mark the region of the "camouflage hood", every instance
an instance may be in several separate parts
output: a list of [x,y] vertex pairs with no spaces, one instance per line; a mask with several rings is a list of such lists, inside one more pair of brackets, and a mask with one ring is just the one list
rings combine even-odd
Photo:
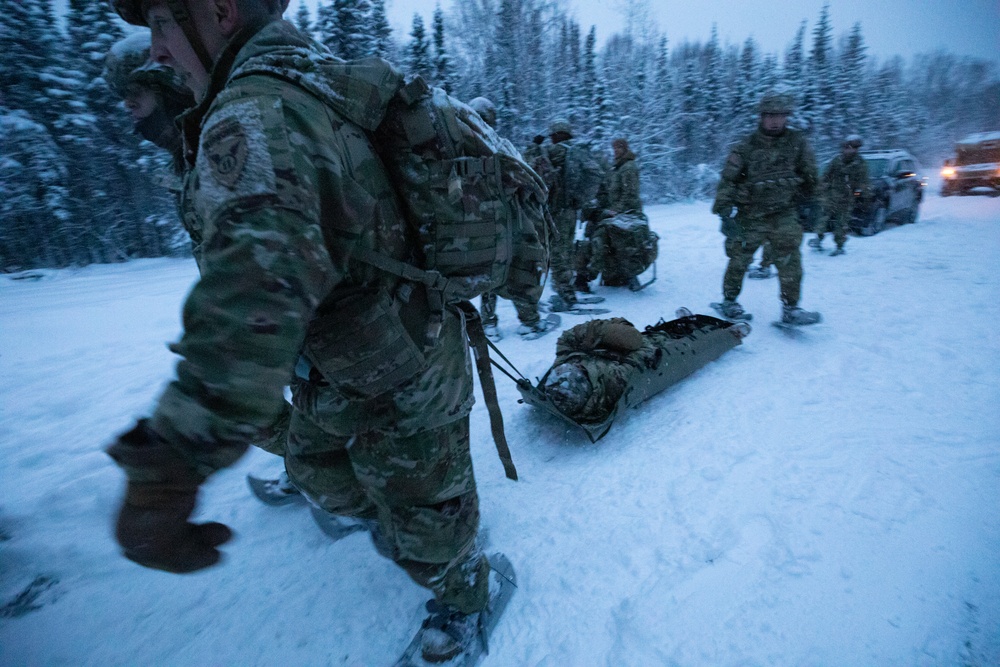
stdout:
[[254,74],[265,74],[293,82],[314,95],[349,120],[367,130],[374,130],[384,118],[389,101],[403,85],[405,77],[388,62],[379,58],[370,58],[347,62],[332,55],[326,47],[304,35],[287,21],[276,21],[267,25],[249,40],[236,57],[229,78],[231,80]]

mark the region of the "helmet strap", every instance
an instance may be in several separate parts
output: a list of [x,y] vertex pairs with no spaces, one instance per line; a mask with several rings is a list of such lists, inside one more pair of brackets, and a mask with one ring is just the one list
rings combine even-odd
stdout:
[[185,0],[165,0],[175,20],[182,29],[193,50],[208,73],[212,72],[214,63],[207,50],[200,36],[188,10]]

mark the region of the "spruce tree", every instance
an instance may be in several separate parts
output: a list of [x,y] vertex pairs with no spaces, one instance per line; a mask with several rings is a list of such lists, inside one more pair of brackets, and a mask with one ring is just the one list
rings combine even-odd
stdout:
[[406,51],[406,66],[411,74],[423,76],[426,80],[433,80],[433,67],[431,61],[429,45],[422,16],[414,12],[409,44]]
[[313,27],[309,10],[304,0],[300,0],[295,17],[295,25],[300,31],[307,35],[312,35]]
[[452,79],[453,75],[450,57],[447,50],[445,38],[444,14],[438,4],[432,18],[434,57],[434,83],[450,94],[453,89]]
[[370,35],[369,48],[369,55],[388,58],[392,55],[393,48],[392,41],[392,30],[387,18],[385,4],[385,0],[372,0],[369,18],[369,26],[368,31]]

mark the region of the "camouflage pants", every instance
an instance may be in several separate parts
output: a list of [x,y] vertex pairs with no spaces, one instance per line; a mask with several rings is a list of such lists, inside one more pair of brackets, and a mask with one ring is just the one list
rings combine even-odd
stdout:
[[825,232],[829,231],[833,234],[834,240],[837,247],[843,247],[847,238],[847,231],[851,213],[849,209],[835,209],[827,214],[824,224],[817,229],[817,235],[820,240],[824,239]]
[[[497,294],[488,291],[481,296],[480,313],[484,325],[497,325],[498,321],[497,310]],[[530,326],[536,323],[540,320],[537,304],[522,302],[516,298],[511,301],[515,307],[519,321],[524,324]]]
[[484,609],[488,597],[488,562],[475,545],[479,519],[479,506],[470,453],[468,415],[443,426],[403,437],[368,432],[349,437],[328,433],[297,409],[292,411],[284,464],[290,478],[303,493],[322,508],[334,514],[377,520],[380,536],[393,560],[417,583],[431,590],[438,600],[468,613]]
[[774,261],[770,243],[768,242],[764,242],[760,263],[760,267],[763,268],[769,267],[774,265]]
[[577,218],[575,209],[568,209],[560,211],[551,211],[555,224],[557,237],[552,239],[550,245],[550,260],[553,286],[555,291],[566,301],[571,304],[576,302],[575,292],[573,284],[575,259],[574,245],[575,239]]
[[778,272],[781,302],[788,307],[797,306],[800,297],[801,281],[803,276],[800,247],[804,233],[794,213],[773,215],[767,218],[750,220],[746,219],[738,220],[742,234],[726,237],[725,250],[729,261],[723,280],[722,292],[725,299],[736,300],[742,289],[744,276],[758,248],[766,243],[770,244],[772,260]]

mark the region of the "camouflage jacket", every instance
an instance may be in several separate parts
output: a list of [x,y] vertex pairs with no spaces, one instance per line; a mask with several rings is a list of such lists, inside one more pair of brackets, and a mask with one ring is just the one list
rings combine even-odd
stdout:
[[864,160],[856,154],[846,159],[842,153],[832,159],[824,171],[822,178],[822,196],[824,207],[828,210],[846,210],[850,208],[854,199],[854,193],[858,192],[861,197],[867,196],[870,187],[867,166]]
[[639,172],[634,153],[630,151],[620,160],[616,160],[615,164],[606,176],[599,195],[598,203],[601,208],[613,211],[617,214],[632,211],[642,213],[642,202],[640,196],[640,185]]
[[[361,109],[373,97],[391,95],[376,85],[334,90],[320,80],[310,89],[311,57],[328,53],[285,21],[274,21],[241,44],[230,44],[215,65],[206,99],[182,117],[187,168],[182,205],[186,225],[201,242],[196,257],[202,275],[183,305],[183,338],[171,348],[181,356],[176,378],[160,397],[151,426],[205,475],[235,461],[250,442],[266,440],[286,407],[282,391],[295,375],[308,381],[293,382],[293,403],[330,432],[348,434],[362,430],[413,432],[447,423],[468,414],[472,404],[471,367],[459,315],[450,312],[437,347],[425,352],[411,341],[423,331],[426,319],[417,290],[390,275],[350,259],[354,248],[367,247],[404,261],[410,258],[412,244],[392,187],[364,128],[349,118],[352,103]],[[398,75],[385,63],[387,81]],[[352,389],[370,381],[370,392]],[[316,90],[330,90],[326,99]]]
[[815,157],[804,135],[799,131],[787,129],[778,136],[768,136],[758,128],[734,148],[724,164],[712,212],[727,217],[734,206],[741,218],[757,219],[782,214],[795,214],[798,204],[810,201],[815,197],[818,179]]

